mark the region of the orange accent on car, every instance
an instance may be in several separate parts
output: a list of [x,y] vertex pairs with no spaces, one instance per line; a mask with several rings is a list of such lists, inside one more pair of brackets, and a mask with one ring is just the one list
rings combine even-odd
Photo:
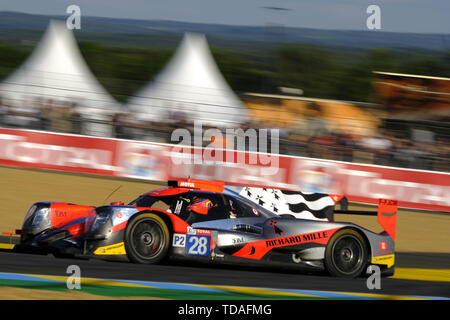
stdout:
[[217,242],[212,238],[214,237],[211,237],[210,246],[210,251],[211,251],[217,246]]
[[74,220],[87,216],[91,210],[96,207],[90,206],[76,205],[72,204],[62,203],[51,203],[50,208],[50,221],[53,227],[57,228],[69,223]]
[[180,218],[172,213],[164,212],[170,219],[172,224],[174,234],[175,233],[179,233],[186,234],[187,232],[187,227],[190,226],[190,225]]
[[396,241],[396,227],[397,221],[398,201],[396,200],[384,199],[380,199],[379,202],[377,217],[379,223],[387,233],[391,236],[394,241]]
[[214,181],[195,179],[189,179],[191,178],[187,179],[173,180],[168,182],[168,185],[173,187],[193,189],[198,189],[213,192],[222,193],[224,190],[225,185],[223,181]]
[[335,204],[339,202],[343,197],[344,199],[344,195],[330,194],[329,195],[329,196],[333,201]]
[[118,224],[114,226],[113,225],[112,232],[114,233],[123,229],[126,227],[128,221],[124,221],[124,222]]
[[147,195],[152,196],[167,196],[179,194],[184,193],[189,191],[189,189],[187,188],[178,188],[174,187],[176,188],[163,188],[152,191],[148,193],[147,194]]
[[264,257],[268,252],[274,248],[296,245],[313,242],[326,245],[331,237],[339,228],[326,230],[304,234],[301,234],[276,238],[260,240],[253,242],[248,243],[242,248],[238,251],[232,255],[235,256],[252,259],[258,260]]
[[85,224],[83,221],[82,223],[71,225],[63,229],[70,231],[69,232],[71,233],[72,237],[78,237],[84,234],[85,228]]

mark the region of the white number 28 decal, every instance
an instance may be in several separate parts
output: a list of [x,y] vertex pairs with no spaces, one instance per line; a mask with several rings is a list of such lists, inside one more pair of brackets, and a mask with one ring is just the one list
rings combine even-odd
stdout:
[[186,253],[190,255],[198,255],[205,256],[209,254],[210,241],[210,237],[202,236],[191,235],[187,237]]

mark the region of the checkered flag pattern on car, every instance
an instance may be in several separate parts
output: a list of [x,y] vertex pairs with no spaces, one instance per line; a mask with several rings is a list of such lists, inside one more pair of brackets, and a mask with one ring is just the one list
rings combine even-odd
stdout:
[[274,213],[279,215],[284,214],[289,214],[293,215],[297,218],[316,220],[323,220],[328,221],[329,213],[333,211],[335,203],[330,195],[318,193],[304,193],[297,191],[291,191],[274,189],[245,187],[240,191],[240,195],[258,204]]

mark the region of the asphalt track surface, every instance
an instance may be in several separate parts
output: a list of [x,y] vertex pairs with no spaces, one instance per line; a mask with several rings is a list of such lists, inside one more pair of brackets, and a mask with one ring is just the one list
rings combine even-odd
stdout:
[[[380,290],[368,290],[365,278],[351,279],[343,279],[330,277],[322,274],[307,274],[292,270],[279,270],[264,268],[252,268],[237,266],[225,266],[180,262],[172,262],[162,265],[142,265],[126,262],[106,261],[94,259],[87,260],[81,259],[58,259],[50,255],[39,255],[8,252],[0,252],[0,272],[63,276],[67,276],[66,270],[68,266],[74,264],[81,267],[81,277],[94,278],[167,282],[216,285],[241,286],[288,289],[318,290],[344,292],[362,292],[376,294],[419,296],[450,297],[450,282],[439,282],[382,278]],[[424,262],[428,263],[428,268],[449,268],[450,264],[449,255],[414,253],[398,253],[397,258],[397,265],[404,267],[425,267]]]

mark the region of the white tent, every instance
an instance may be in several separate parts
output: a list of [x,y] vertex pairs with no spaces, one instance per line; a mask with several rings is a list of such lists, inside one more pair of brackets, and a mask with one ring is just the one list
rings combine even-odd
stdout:
[[216,126],[232,126],[246,120],[247,112],[245,107],[223,78],[210,52],[205,36],[197,34],[187,33],[172,59],[156,78],[133,97],[129,101],[128,106],[131,111],[135,113],[138,118],[149,120],[168,120],[174,117],[174,113],[182,113],[187,120],[200,120],[204,123]]
[[[119,110],[120,106],[100,84],[91,72],[82,57],[72,32],[68,30],[64,22],[60,21],[51,21],[43,37],[28,59],[14,72],[0,84],[0,96],[14,106],[25,110],[30,107],[30,102],[35,99],[50,100],[60,103],[67,102],[76,102],[85,116],[94,120],[109,120],[109,113]],[[89,134],[102,135],[108,135],[111,130],[99,124],[88,123],[85,129],[89,131],[95,131],[97,133],[85,132]],[[88,128],[93,126],[96,128]]]
[[63,100],[74,101],[86,107],[97,109],[115,109],[120,106],[99,83],[89,69],[81,55],[72,32],[67,29],[65,23],[61,21],[51,21],[45,34],[28,59],[12,74],[0,84],[0,96],[14,100],[26,100],[33,97],[41,97],[45,99]]

